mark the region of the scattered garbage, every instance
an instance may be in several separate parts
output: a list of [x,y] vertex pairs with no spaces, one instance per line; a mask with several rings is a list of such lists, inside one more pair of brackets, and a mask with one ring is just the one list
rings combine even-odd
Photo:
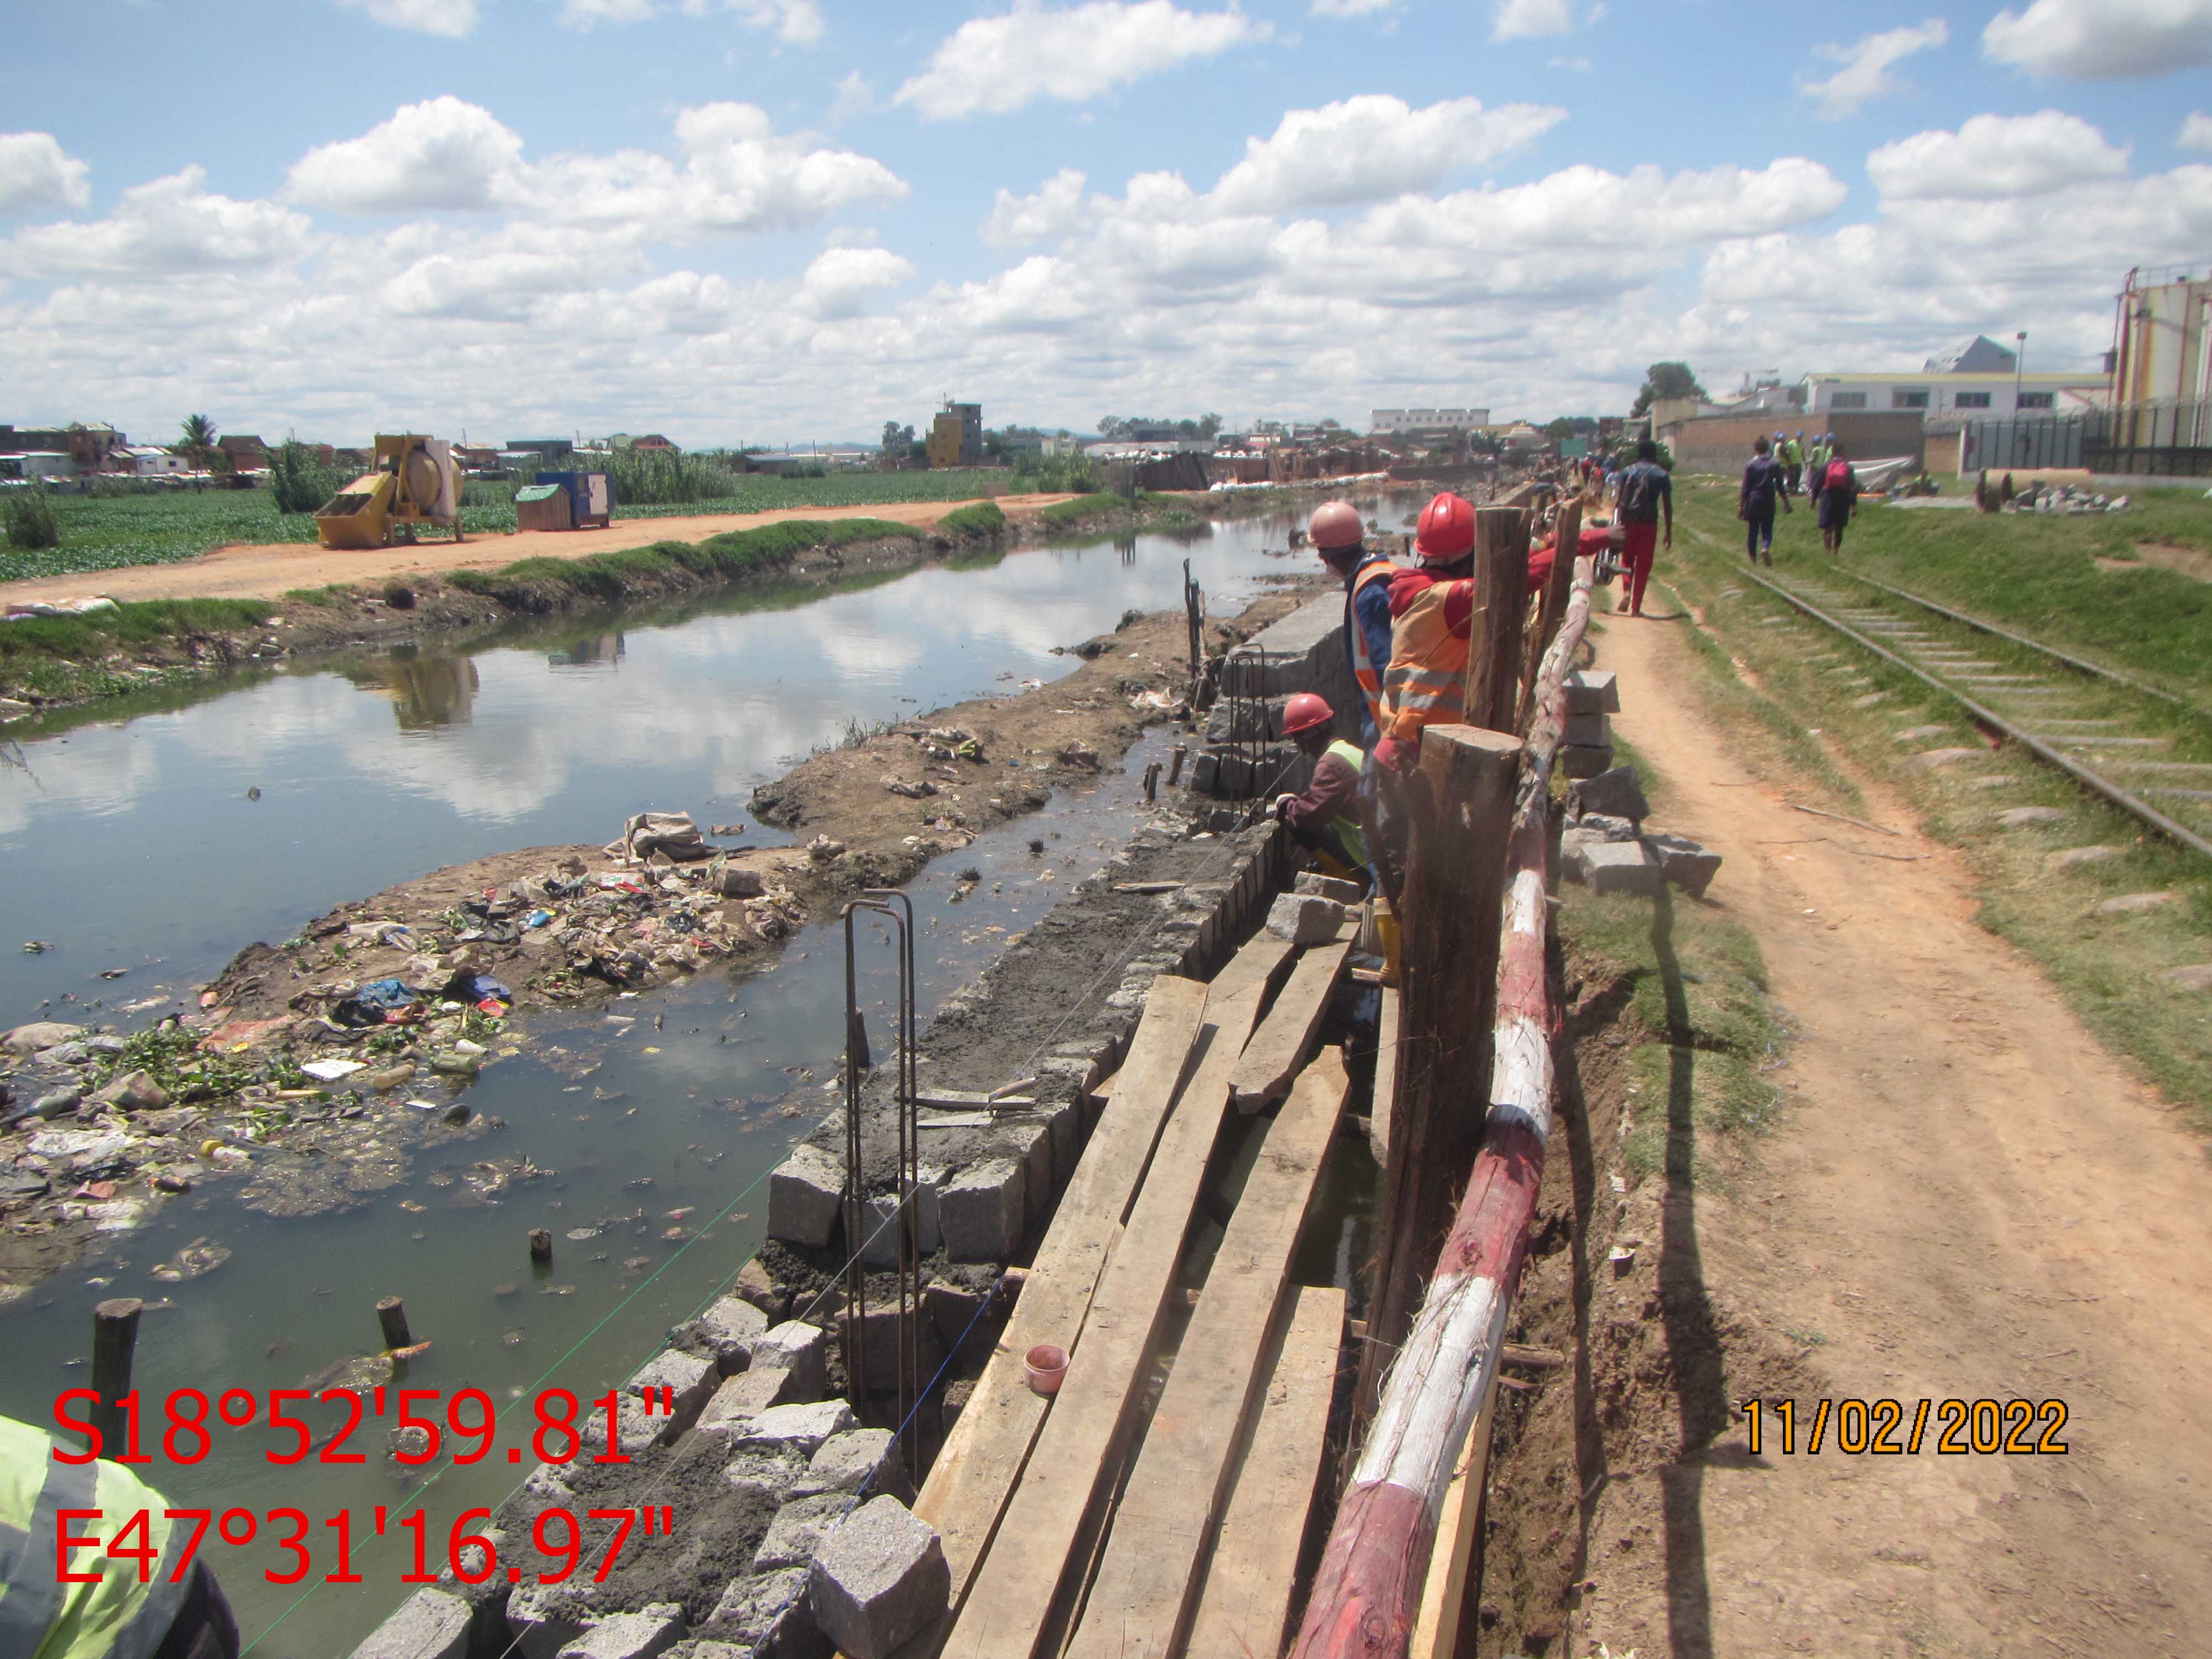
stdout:
[[2131,501],[2128,495],[2111,496],[2081,485],[2032,482],[2002,506],[2000,511],[2016,513],[2068,514],[2122,513],[2130,509]]

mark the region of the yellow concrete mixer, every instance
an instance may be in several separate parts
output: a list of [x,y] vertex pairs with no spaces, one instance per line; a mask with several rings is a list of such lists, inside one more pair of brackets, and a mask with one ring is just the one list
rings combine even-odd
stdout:
[[414,526],[428,523],[452,530],[456,543],[463,539],[459,518],[460,474],[450,442],[419,434],[379,434],[374,441],[374,471],[348,485],[314,514],[320,545],[330,550],[356,550],[380,547],[414,539]]

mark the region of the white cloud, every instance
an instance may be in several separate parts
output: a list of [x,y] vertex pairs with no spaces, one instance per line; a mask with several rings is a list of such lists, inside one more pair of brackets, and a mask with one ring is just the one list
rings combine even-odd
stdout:
[[1556,56],[1548,60],[1547,67],[1578,73],[1586,74],[1594,72],[1594,65],[1591,60],[1586,57],[1577,56]]
[[872,85],[859,70],[854,70],[836,82],[835,94],[828,117],[834,126],[870,112],[876,106]]
[[67,155],[52,135],[43,132],[0,133],[0,214],[15,214],[32,208],[52,205],[84,206],[89,199],[88,164]]
[[2212,116],[2202,112],[2192,112],[2185,119],[2177,137],[2176,143],[2182,148],[2212,152]]
[[0,247],[0,269],[23,276],[64,276],[94,273],[178,275],[260,264],[298,254],[307,246],[312,225],[306,216],[270,203],[237,201],[205,191],[206,169],[191,165],[170,176],[127,189],[108,219],[89,222],[70,222],[27,227]]
[[1519,103],[1487,110],[1473,97],[1445,100],[1416,111],[1392,94],[1365,94],[1312,110],[1288,111],[1270,138],[1247,138],[1245,157],[1223,176],[1211,197],[1224,211],[1273,213],[1295,209],[1364,204],[1436,185],[1448,174],[1530,144],[1567,116],[1564,108]]
[[2044,193],[2087,181],[2122,178],[2127,173],[2129,152],[2109,143],[2098,128],[2077,117],[2052,109],[2021,118],[1981,114],[1965,121],[1957,131],[1929,131],[1884,145],[1868,156],[1868,173],[1886,199],[1963,198],[1996,200]]
[[[752,27],[774,30],[779,39],[790,45],[811,45],[820,41],[827,29],[817,0],[722,0],[728,9],[736,12]],[[686,11],[696,15],[707,9],[710,0],[684,0]]]
[[756,106],[724,102],[682,111],[675,125],[684,165],[647,151],[557,155],[535,164],[522,158],[522,140],[485,110],[448,95],[403,108],[367,135],[315,149],[292,169],[287,191],[307,204],[355,212],[504,209],[544,222],[589,224],[673,240],[709,234],[803,228],[848,205],[902,198],[908,187],[872,158],[775,133],[771,118]]
[[577,29],[587,29],[598,23],[625,24],[645,21],[655,15],[658,9],[657,0],[564,0],[558,21],[562,27]]
[[483,108],[448,94],[400,107],[391,118],[359,137],[314,148],[289,170],[285,192],[293,199],[313,206],[352,212],[404,212],[428,210],[484,210],[492,206],[500,185],[517,171],[523,140]]
[[1571,0],[1496,0],[1491,40],[1500,44],[1516,40],[1567,34],[1575,27]]
[[2212,61],[2212,0],[2034,0],[2022,14],[2003,9],[1985,26],[1982,40],[1986,57],[2039,76],[2082,79],[2149,77]]
[[1035,0],[1018,0],[1006,15],[970,19],[939,46],[925,69],[900,87],[893,101],[915,107],[927,119],[944,119],[1012,112],[1042,95],[1081,103],[1152,74],[1270,38],[1273,26],[1233,9],[1194,14],[1167,0],[1094,0],[1064,10],[1047,10]]
[[1316,15],[1348,18],[1372,15],[1390,10],[1397,0],[1311,0],[1311,13]]
[[[775,32],[782,41],[798,46],[817,43],[827,30],[817,0],[677,0],[683,15],[697,19],[719,11],[735,13],[748,27]],[[564,0],[558,21],[568,28],[587,29],[598,23],[628,24],[642,22],[664,14],[664,0]]]
[[385,26],[455,39],[469,36],[477,24],[478,0],[337,0],[341,6],[361,9],[374,21]]
[[913,276],[915,267],[903,258],[884,248],[845,246],[828,248],[809,265],[801,283],[804,297],[816,316],[829,319],[848,319],[859,316],[868,296],[898,285]]
[[1814,100],[1824,118],[1840,119],[1852,116],[1870,101],[1904,91],[1906,82],[1891,71],[1895,64],[1910,56],[1945,45],[1950,36],[1947,22],[1940,18],[1931,18],[1920,24],[1867,35],[1849,47],[1830,44],[1815,46],[1815,53],[1843,66],[1825,80],[1798,79],[1798,91]]
[[1038,241],[1057,240],[1073,234],[1085,222],[1084,198],[1085,174],[1066,167],[1045,182],[1035,195],[1019,198],[1003,187],[997,190],[994,208],[981,233],[985,243],[998,247],[1015,247]]

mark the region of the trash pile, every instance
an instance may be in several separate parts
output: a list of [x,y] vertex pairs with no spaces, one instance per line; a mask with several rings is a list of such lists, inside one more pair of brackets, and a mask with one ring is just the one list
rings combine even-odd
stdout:
[[[486,1063],[522,1052],[507,1021],[513,1009],[672,982],[750,944],[787,938],[806,915],[777,866],[752,868],[708,842],[688,814],[644,813],[629,819],[599,868],[572,854],[546,870],[446,905],[447,886],[417,914],[363,914],[364,905],[342,907],[281,946],[249,946],[199,997],[199,1008],[134,1034],[42,1019],[0,1035],[0,1218],[19,1232],[82,1222],[106,1231],[137,1225],[161,1193],[184,1192],[212,1172],[249,1173],[269,1151],[332,1154],[339,1173],[291,1180],[322,1206],[399,1177],[368,1169],[364,1117],[465,1132],[473,1114],[457,1097]],[[289,1188],[269,1201],[294,1206],[305,1200]]]
[[2110,496],[2081,485],[2033,480],[2015,493],[2008,493],[2009,476],[1993,492],[1984,485],[1978,489],[1978,499],[1987,510],[2017,513],[2068,514],[2117,513],[2129,511],[2132,502],[2128,495]]

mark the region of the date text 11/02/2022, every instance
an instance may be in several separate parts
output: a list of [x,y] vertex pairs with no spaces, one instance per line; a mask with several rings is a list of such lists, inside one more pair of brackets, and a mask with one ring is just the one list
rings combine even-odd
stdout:
[[[114,1401],[121,1444],[111,1449],[93,1420],[101,1396],[90,1389],[67,1390],[55,1399],[53,1418],[60,1430],[87,1440],[85,1451],[54,1449],[58,1462],[86,1464],[102,1455],[121,1464],[198,1464],[211,1448],[210,1418],[234,1431],[264,1420],[276,1442],[264,1455],[271,1464],[363,1464],[368,1454],[348,1446],[365,1419],[392,1417],[393,1460],[402,1466],[428,1465],[446,1454],[459,1466],[479,1462],[492,1454],[501,1414],[484,1391],[376,1388],[370,1389],[271,1389],[265,1399],[246,1388],[223,1390],[211,1401],[207,1392],[187,1387],[145,1403],[135,1389]],[[570,1390],[551,1388],[531,1397],[536,1423],[528,1444],[537,1461],[557,1465],[580,1462],[587,1443],[602,1449],[586,1461],[598,1463],[627,1463],[617,1427],[624,1395],[612,1389],[586,1405]],[[343,1421],[318,1445],[313,1430],[295,1410],[312,1402],[342,1413]],[[632,1398],[647,1416],[674,1414],[673,1389],[648,1388]],[[520,1463],[524,1450],[519,1443],[507,1448],[506,1462]]]
[[[56,1516],[56,1564],[58,1582],[99,1583],[104,1576],[100,1562],[79,1559],[86,1550],[134,1564],[138,1582],[149,1583],[166,1555],[174,1561],[167,1581],[183,1583],[211,1526],[222,1541],[240,1547],[252,1541],[264,1525],[284,1530],[273,1541],[292,1558],[289,1568],[265,1570],[266,1580],[283,1586],[304,1582],[312,1572],[311,1519],[302,1510],[279,1507],[259,1517],[248,1509],[167,1508],[159,1513],[181,1537],[181,1546],[167,1551],[154,1542],[151,1510],[131,1511],[111,1537],[85,1536],[79,1528],[110,1519],[100,1509],[61,1509]],[[608,1524],[605,1540],[587,1547],[583,1523],[568,1509],[549,1508],[536,1517],[530,1540],[552,1569],[527,1574],[520,1565],[501,1565],[495,1540],[475,1528],[489,1521],[491,1510],[480,1507],[466,1510],[453,1522],[445,1540],[443,1565],[465,1583],[479,1584],[502,1574],[509,1583],[561,1583],[588,1565],[594,1582],[604,1582],[615,1569],[633,1530],[647,1538],[672,1530],[672,1507],[587,1510],[586,1519]],[[431,1554],[428,1521],[421,1509],[394,1516],[380,1504],[370,1512],[370,1531],[378,1537],[396,1530],[412,1534],[413,1567],[400,1581],[410,1584],[435,1584],[441,1577]],[[351,1569],[354,1515],[343,1510],[319,1523],[333,1535],[324,1543],[336,1560],[322,1578],[331,1583],[361,1583],[363,1578]]]

